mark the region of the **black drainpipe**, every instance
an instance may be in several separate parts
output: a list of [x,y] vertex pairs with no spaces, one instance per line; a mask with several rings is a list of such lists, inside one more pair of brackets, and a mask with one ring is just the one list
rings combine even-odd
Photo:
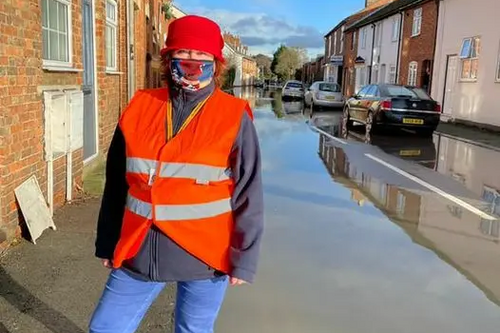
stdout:
[[372,75],[373,67],[372,69],[373,63],[374,54],[375,44],[375,39],[376,29],[376,25],[372,23],[373,30],[372,39],[372,43],[371,58],[369,66],[370,66],[369,77],[368,84],[372,84]]
[[401,11],[400,14],[400,26],[398,42],[398,50],[396,67],[395,80],[396,80],[395,84],[399,84],[399,68],[400,64],[401,48],[401,44],[403,37],[404,14],[404,11]]

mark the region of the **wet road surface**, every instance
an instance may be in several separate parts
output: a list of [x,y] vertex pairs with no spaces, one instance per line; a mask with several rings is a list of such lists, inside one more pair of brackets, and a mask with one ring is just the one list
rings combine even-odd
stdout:
[[217,333],[242,332],[352,332],[367,333],[476,332],[481,333],[498,332],[500,325],[500,230],[498,218],[500,211],[500,174],[497,170],[500,163],[500,152],[437,135],[430,139],[416,138],[409,133],[373,136],[368,140],[361,129],[346,130],[342,125],[341,111],[316,112],[311,116],[299,102],[283,102],[268,92],[234,92],[250,100],[255,112],[255,121],[261,141],[266,211],[266,230],[258,276],[255,285],[230,290],[218,323]]

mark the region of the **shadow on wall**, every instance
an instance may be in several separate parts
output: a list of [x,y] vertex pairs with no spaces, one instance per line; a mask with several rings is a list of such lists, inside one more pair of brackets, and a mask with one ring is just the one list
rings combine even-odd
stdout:
[[[13,279],[4,268],[0,266],[0,297],[4,299],[17,309],[22,313],[31,317],[43,325],[53,333],[85,333],[85,331],[80,328],[61,313],[53,309],[32,294]],[[0,323],[0,333],[9,332],[4,325]]]

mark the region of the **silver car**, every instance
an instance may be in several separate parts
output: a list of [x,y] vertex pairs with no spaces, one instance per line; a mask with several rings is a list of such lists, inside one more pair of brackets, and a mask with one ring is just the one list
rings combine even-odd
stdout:
[[282,98],[294,98],[303,99],[304,97],[304,86],[302,82],[295,80],[288,80],[283,87],[282,92]]
[[312,84],[305,94],[305,103],[309,106],[331,107],[336,108],[343,108],[345,101],[344,97],[341,91],[341,87],[336,83],[327,82],[323,81],[319,81]]

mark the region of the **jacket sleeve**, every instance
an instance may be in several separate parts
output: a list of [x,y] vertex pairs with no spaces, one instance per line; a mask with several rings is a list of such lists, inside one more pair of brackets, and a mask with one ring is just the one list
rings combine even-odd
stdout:
[[232,153],[232,166],[235,185],[232,201],[235,225],[231,249],[232,276],[243,280],[252,284],[256,271],[264,225],[264,215],[260,149],[256,130],[250,116],[245,112],[242,122]]
[[124,214],[128,187],[126,180],[126,159],[125,140],[122,132],[117,125],[107,156],[106,169],[105,174],[106,178],[97,225],[97,235],[95,244],[96,248],[95,255],[100,258],[105,259],[112,259],[114,251],[120,235],[122,222]]

